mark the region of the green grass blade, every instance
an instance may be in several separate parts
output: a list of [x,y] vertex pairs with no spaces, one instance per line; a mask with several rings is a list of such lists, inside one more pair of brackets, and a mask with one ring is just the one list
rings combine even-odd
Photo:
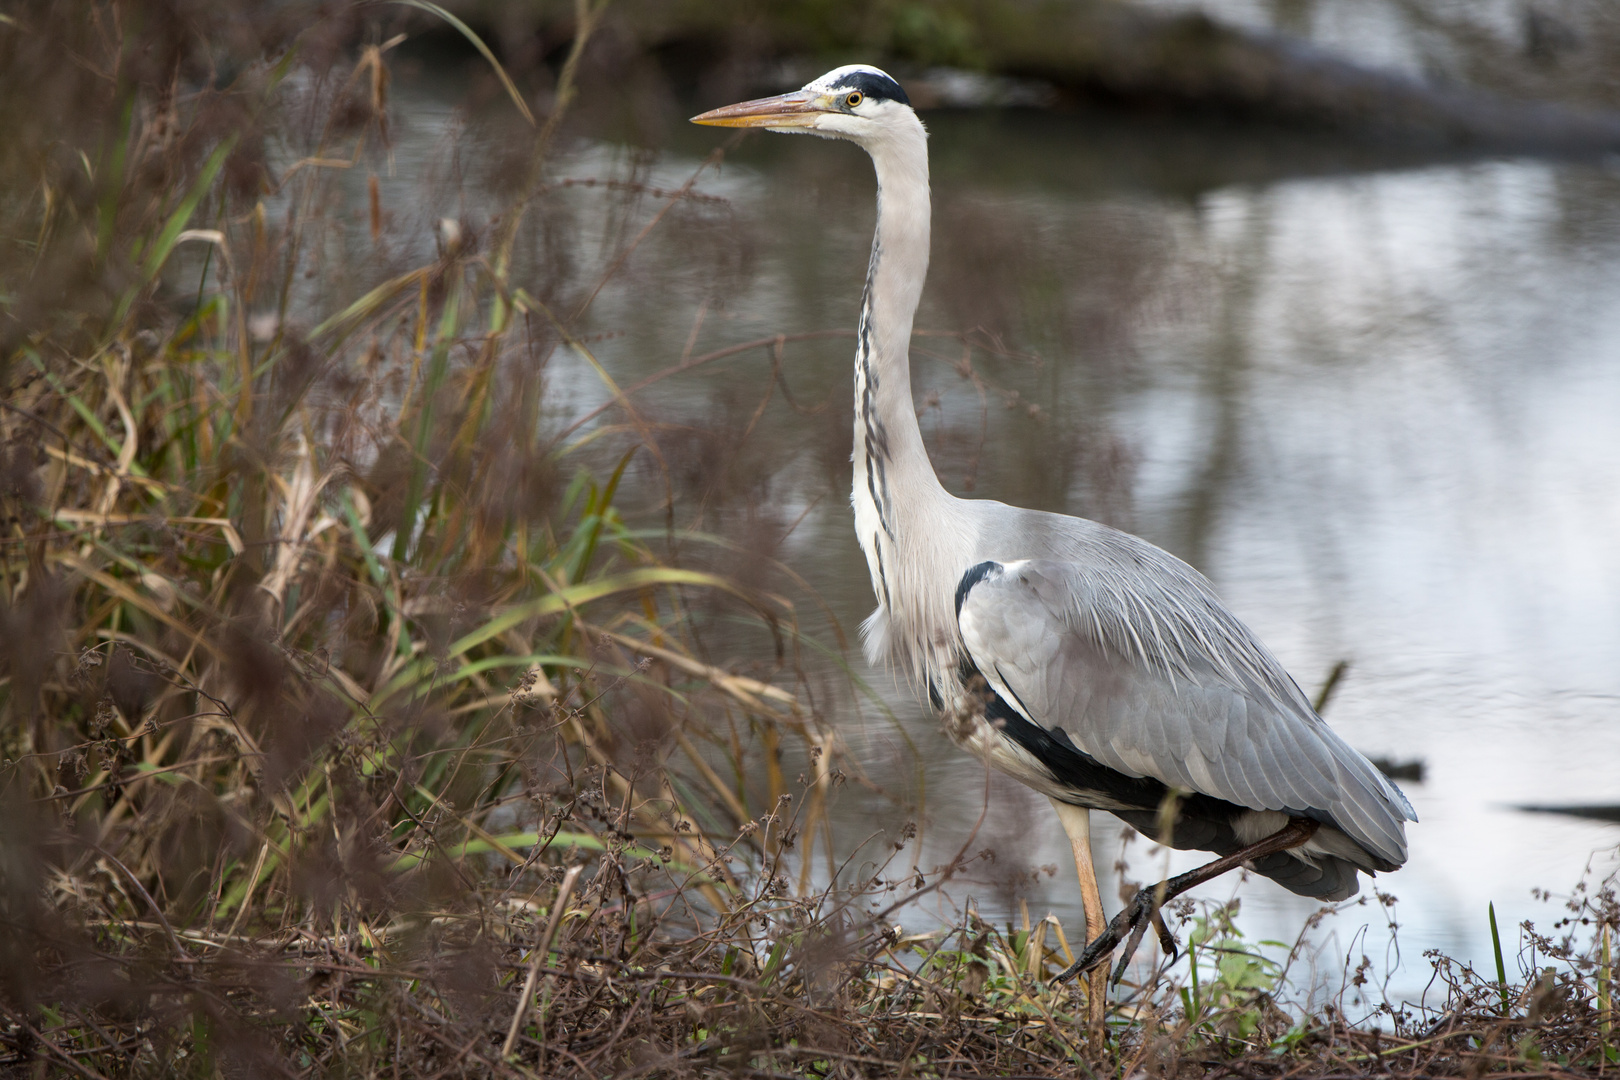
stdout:
[[450,655],[460,655],[526,620],[559,613],[569,607],[581,605],[616,593],[663,585],[685,585],[718,589],[740,595],[734,584],[714,574],[670,567],[648,567],[609,578],[585,582],[527,603],[514,606],[452,644],[449,650]]
[[372,289],[342,310],[318,324],[308,335],[311,340],[331,332],[337,328],[367,317],[378,311],[387,300],[409,286],[418,284],[423,276],[428,273],[427,269],[420,268],[391,279]]
[[[603,840],[590,833],[565,831],[543,836],[533,830],[494,836],[494,844],[487,840],[475,838],[454,844],[442,846],[439,850],[452,858],[491,853],[497,850],[496,844],[515,850],[529,849],[543,842],[549,847],[556,846],[562,848],[577,847],[583,850],[602,852],[609,850]],[[428,854],[420,850],[398,854],[391,865],[393,870],[402,871],[414,868],[422,863]],[[658,853],[646,848],[632,845],[619,850],[622,855],[639,859],[658,859]],[[679,874],[698,874],[698,868],[677,862],[668,862],[667,866]]]
[[449,11],[427,0],[394,0],[394,2],[419,9],[443,19],[464,36],[479,52],[491,66],[514,103],[531,127],[535,126],[535,119],[515,85],[486,43],[465,23]]
[[1611,953],[1611,926],[1605,921],[1600,932],[1600,961],[1597,980],[1598,988],[1598,1009],[1600,1017],[1599,1029],[1601,1041],[1607,1050],[1612,1036],[1613,1007],[1614,958]]
[[1501,998],[1502,1014],[1506,1017],[1510,1008],[1510,1003],[1502,948],[1493,901],[1489,906],[1489,917],[1497,978]]
[[171,253],[201,201],[209,190],[237,140],[234,134],[222,141],[209,156],[191,189],[170,216],[147,251],[142,263],[141,280],[137,288],[127,291],[121,300],[112,324],[114,329],[121,326],[137,295],[154,280]]

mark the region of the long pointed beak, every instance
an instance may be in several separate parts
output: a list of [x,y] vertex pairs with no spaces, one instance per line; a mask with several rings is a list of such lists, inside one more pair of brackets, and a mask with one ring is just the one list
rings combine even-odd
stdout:
[[702,125],[739,128],[800,129],[813,127],[818,116],[829,111],[822,102],[822,96],[803,90],[779,96],[748,101],[712,110],[691,118],[691,122]]

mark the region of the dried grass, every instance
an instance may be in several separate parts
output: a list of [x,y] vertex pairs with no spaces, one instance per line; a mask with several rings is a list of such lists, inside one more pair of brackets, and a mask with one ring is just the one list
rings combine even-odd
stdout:
[[[437,257],[360,290],[328,255],[328,235],[350,229],[336,185],[388,157],[390,38],[363,29],[359,9],[182,10],[149,3],[42,6],[0,22],[0,96],[37,107],[9,111],[0,143],[6,259],[0,265],[0,525],[0,750],[0,1067],[18,1075],[691,1076],[1075,1075],[1601,1075],[1616,1068],[1604,971],[1616,914],[1613,888],[1575,899],[1568,938],[1539,945],[1548,965],[1506,990],[1438,957],[1450,1004],[1437,1018],[1389,1012],[1382,1030],[1276,1004],[1280,983],[1214,913],[1203,925],[1213,979],[1190,989],[1159,979],[1125,993],[1109,1033],[1086,1032],[1080,992],[1046,982],[1071,956],[1056,921],[997,929],[972,914],[932,935],[902,935],[894,916],[974,861],[968,851],[924,874],[900,858],[909,838],[817,890],[811,861],[830,858],[827,809],[844,777],[832,728],[806,704],[794,607],[745,572],[727,576],[671,563],[627,524],[615,502],[637,441],[667,467],[651,424],[618,392],[630,450],[594,459],[543,424],[545,362],[561,347],[589,355],[573,329],[605,281],[554,258],[549,276],[519,288],[508,272],[526,214],[557,235],[545,170],[598,9],[581,0],[550,111],[527,130],[512,206],[482,238],[459,222],[439,227]],[[706,612],[748,618],[777,661],[745,674],[713,664],[694,643]],[[681,188],[627,234],[608,273],[691,191]],[[364,232],[384,246],[391,230],[372,174]],[[781,352],[785,337],[680,360],[670,376],[749,347]]]

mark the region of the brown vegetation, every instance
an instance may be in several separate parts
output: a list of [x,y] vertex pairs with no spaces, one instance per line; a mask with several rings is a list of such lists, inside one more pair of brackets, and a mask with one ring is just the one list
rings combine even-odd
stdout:
[[[596,456],[546,424],[546,362],[562,347],[590,355],[575,329],[602,283],[568,259],[570,221],[543,180],[598,9],[581,0],[548,113],[521,122],[502,215],[483,229],[446,219],[416,266],[377,189],[390,146],[390,22],[355,8],[184,9],[139,2],[38,6],[0,19],[0,376],[0,1066],[13,1075],[687,1076],[1256,1075],[1600,1075],[1620,1067],[1609,1026],[1613,889],[1576,897],[1564,937],[1537,946],[1557,961],[1509,984],[1435,958],[1450,1003],[1433,1017],[1386,1010],[1380,1027],[1350,1023],[1342,1008],[1281,1005],[1287,973],[1240,939],[1227,912],[1179,912],[1204,979],[1124,988],[1108,1034],[1084,1031],[1078,991],[1044,981],[1071,953],[1055,921],[998,929],[969,912],[959,926],[907,937],[894,918],[976,858],[916,869],[903,834],[865,871],[816,888],[812,860],[829,858],[826,807],[845,779],[830,728],[806,703],[794,606],[768,589],[781,575],[694,570],[630,527],[614,502],[634,454],[679,473],[627,397]],[[696,645],[706,619],[750,619],[759,665],[714,667]],[[539,249],[542,272],[520,288],[509,272],[520,243]],[[693,202],[687,188],[657,194],[656,222]],[[361,274],[341,253],[369,245],[379,253]],[[686,552],[720,542],[682,536]]]

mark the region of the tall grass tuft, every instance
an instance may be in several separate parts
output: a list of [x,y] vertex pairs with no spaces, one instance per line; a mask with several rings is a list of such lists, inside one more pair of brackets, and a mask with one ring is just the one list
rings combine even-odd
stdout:
[[[692,593],[711,592],[769,636],[793,632],[792,606],[712,573],[668,564],[628,526],[615,501],[634,448],[605,476],[546,431],[544,372],[590,301],[554,317],[586,287],[567,279],[513,281],[511,252],[571,100],[573,70],[601,11],[585,0],[548,116],[532,128],[522,189],[488,242],[448,218],[436,227],[436,258],[354,283],[331,253],[349,237],[344,186],[369,171],[370,242],[389,243],[375,172],[390,154],[389,41],[369,44],[342,12],[301,29],[290,8],[179,14],[161,5],[59,5],[5,20],[6,98],[40,105],[6,118],[5,278],[0,293],[4,460],[3,633],[4,995],[16,1060],[161,1072],[188,1054],[202,1073],[229,1059],[304,1068],[433,1052],[432,1026],[556,960],[522,957],[528,930],[543,923],[578,956],[628,963],[667,919],[691,927],[748,907],[796,837],[803,855],[818,835],[777,790],[764,808],[715,769],[712,732],[767,730],[821,752],[820,730],[788,690],[706,664],[692,650]],[[471,38],[529,118],[512,78],[464,22],[421,3]],[[544,1040],[519,1009],[508,1044]],[[551,898],[589,865],[564,915]]]

